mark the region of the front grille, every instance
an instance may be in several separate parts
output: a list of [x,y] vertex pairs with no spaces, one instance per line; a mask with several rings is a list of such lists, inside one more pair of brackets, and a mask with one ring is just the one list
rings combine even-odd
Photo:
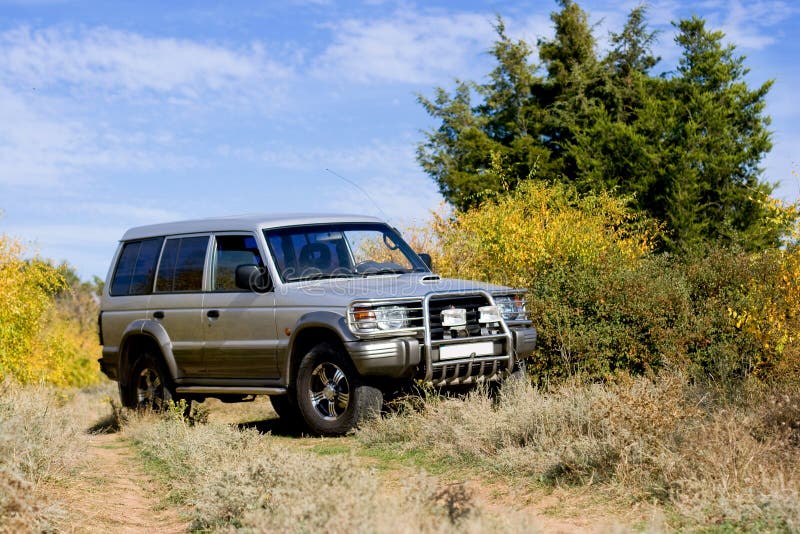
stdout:
[[467,325],[466,326],[466,334],[460,334],[464,337],[481,336],[481,327],[478,321],[479,316],[478,308],[490,304],[484,296],[476,295],[470,295],[468,296],[444,296],[431,298],[429,302],[429,315],[431,340],[451,339],[450,332],[446,332],[442,325],[442,321],[441,314],[442,310],[450,308],[462,308],[466,310]]

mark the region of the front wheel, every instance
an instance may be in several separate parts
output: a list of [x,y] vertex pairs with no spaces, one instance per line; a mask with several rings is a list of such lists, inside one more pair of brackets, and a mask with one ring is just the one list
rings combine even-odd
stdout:
[[297,375],[296,395],[297,405],[310,430],[320,435],[342,435],[354,428],[361,422],[371,417],[379,416],[381,410],[383,398],[380,390],[362,383],[360,377],[341,350],[327,343],[322,343],[312,348],[301,360]]

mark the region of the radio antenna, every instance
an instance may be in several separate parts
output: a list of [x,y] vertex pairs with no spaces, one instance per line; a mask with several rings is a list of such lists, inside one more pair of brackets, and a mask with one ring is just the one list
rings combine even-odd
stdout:
[[384,219],[388,221],[389,217],[381,208],[371,195],[364,189],[355,182],[343,176],[328,168],[325,169],[325,170],[335,176],[346,182],[354,187],[364,194],[373,204],[382,215]]

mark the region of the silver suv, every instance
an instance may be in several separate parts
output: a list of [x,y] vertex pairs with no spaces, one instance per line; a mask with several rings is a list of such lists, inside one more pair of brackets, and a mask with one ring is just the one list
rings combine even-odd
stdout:
[[99,320],[103,353],[100,363],[104,374],[117,381],[124,406],[158,408],[171,399],[202,401],[210,396],[231,402],[250,400],[256,395],[268,395],[279,416],[303,420],[314,433],[330,435],[342,434],[382,408],[383,393],[415,380],[448,387],[501,379],[522,368],[536,346],[536,331],[527,319],[523,290],[461,280],[443,279],[431,272],[429,255],[415,253],[392,227],[373,217],[332,215],[259,215],[174,222],[133,228],[124,234],[110,268],[102,298]]

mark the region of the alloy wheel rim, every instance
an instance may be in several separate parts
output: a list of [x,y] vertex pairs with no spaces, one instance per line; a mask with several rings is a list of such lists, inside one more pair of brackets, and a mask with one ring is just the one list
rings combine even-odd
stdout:
[[325,420],[333,421],[342,416],[348,408],[350,400],[350,386],[346,376],[341,368],[331,362],[323,362],[316,367],[312,373],[308,394],[312,405],[317,414]]
[[163,382],[157,371],[151,368],[144,368],[141,372],[138,378],[137,387],[137,396],[138,406],[145,408],[158,409],[163,406],[164,388]]

